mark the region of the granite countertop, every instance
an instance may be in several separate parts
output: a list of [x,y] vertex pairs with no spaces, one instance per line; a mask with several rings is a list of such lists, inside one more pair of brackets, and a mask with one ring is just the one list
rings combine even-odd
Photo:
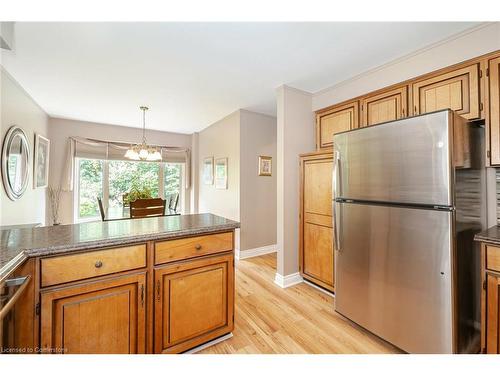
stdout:
[[182,215],[111,221],[31,228],[20,228],[0,231],[0,282],[4,280],[12,271],[30,257],[57,254],[88,249],[161,239],[166,239],[235,229],[240,227],[240,223],[212,214],[194,214],[190,215]]
[[474,240],[479,241],[486,242],[498,245],[500,245],[500,226],[496,225],[491,227],[486,230],[475,235]]

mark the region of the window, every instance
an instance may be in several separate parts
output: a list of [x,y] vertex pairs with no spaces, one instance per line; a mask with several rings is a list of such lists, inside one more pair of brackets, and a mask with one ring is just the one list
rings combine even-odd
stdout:
[[86,220],[99,217],[99,209],[97,199],[98,197],[102,199],[103,195],[103,160],[87,159],[79,159],[77,165],[78,179],[79,183],[78,194],[78,213],[77,218],[80,220]]
[[97,198],[102,198],[103,206],[111,211],[116,211],[115,214],[123,209],[124,201],[124,195],[133,190],[137,190],[145,192],[152,197],[162,197],[167,200],[167,207],[171,198],[179,194],[178,212],[184,212],[184,197],[183,193],[184,185],[184,163],[160,163],[133,161],[123,161],[88,159],[79,158],[76,163],[75,198],[75,222],[98,220],[100,215]]
[[[183,164],[177,163],[166,163],[164,167],[164,199],[166,199],[168,205],[171,199],[173,201],[177,198],[175,197],[178,196],[178,203],[179,207],[184,207],[183,202],[183,197],[182,193],[183,189],[182,182],[183,168]],[[173,202],[172,206],[176,204]]]

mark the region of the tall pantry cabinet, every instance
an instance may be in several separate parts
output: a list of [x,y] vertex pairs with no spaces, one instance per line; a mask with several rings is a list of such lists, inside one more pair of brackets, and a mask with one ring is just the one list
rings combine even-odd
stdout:
[[330,291],[334,292],[334,263],[332,201],[332,188],[333,154],[331,150],[327,151],[300,155],[300,213],[299,244],[299,269],[303,278]]

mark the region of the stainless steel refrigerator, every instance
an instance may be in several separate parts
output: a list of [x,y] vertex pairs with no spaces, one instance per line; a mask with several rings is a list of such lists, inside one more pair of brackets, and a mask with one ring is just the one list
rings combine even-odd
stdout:
[[484,127],[479,124],[469,123],[451,111],[446,110],[340,133],[334,136],[334,168],[333,185],[335,268],[335,310],[354,322],[409,353],[449,353],[478,352],[480,347],[480,251],[473,239],[475,233],[484,229],[486,220],[484,151]]

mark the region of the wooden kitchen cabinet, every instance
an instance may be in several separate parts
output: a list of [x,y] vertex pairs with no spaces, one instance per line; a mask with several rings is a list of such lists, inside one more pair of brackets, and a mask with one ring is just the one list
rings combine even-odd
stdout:
[[362,99],[362,117],[361,126],[368,126],[384,122],[400,119],[406,117],[408,114],[407,86],[401,87],[367,96]]
[[453,110],[466,119],[471,120],[480,118],[480,111],[479,64],[475,63],[467,66],[425,77],[412,83],[413,114],[417,115],[448,108]]
[[321,152],[301,155],[300,162],[300,194],[299,249],[299,267],[302,277],[330,291],[334,291],[334,253],[333,242],[332,189],[333,152]]
[[488,61],[488,93],[489,113],[488,126],[489,124],[490,150],[490,164],[496,166],[500,165],[500,57],[498,57]]
[[333,145],[333,135],[337,133],[357,128],[359,124],[359,101],[354,101],[332,107],[316,112],[316,146],[318,150],[325,149],[331,149]]
[[156,353],[178,353],[231,332],[234,324],[234,258],[232,253],[220,255],[157,267],[154,272],[155,288],[155,295],[154,345]]
[[122,354],[145,353],[146,319],[146,272],[130,274],[69,286],[65,286],[42,291],[41,296],[41,348],[46,352],[75,354],[82,353],[99,354],[104,353]]
[[500,289],[500,275],[487,273],[487,306],[486,317],[487,321],[486,328],[486,353],[491,354],[500,354],[500,347],[499,343],[500,335],[500,323],[499,319],[500,309],[500,301],[499,297]]
[[481,344],[483,353],[492,354],[500,354],[500,262],[500,247],[490,245],[486,243],[481,243],[481,261],[483,288],[481,298]]

